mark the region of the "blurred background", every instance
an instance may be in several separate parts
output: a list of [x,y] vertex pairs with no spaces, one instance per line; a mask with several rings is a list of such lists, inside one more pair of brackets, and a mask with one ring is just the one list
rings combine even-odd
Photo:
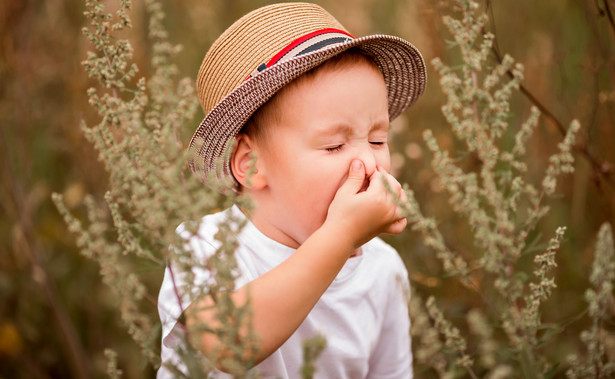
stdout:
[[[103,350],[110,347],[119,353],[119,364],[128,379],[154,376],[121,324],[115,299],[100,281],[97,264],[80,256],[74,240],[50,199],[51,192],[63,193],[69,207],[78,210],[88,192],[100,198],[106,189],[106,175],[91,145],[83,137],[79,123],[95,124],[98,120],[87,102],[86,89],[92,85],[80,64],[91,47],[82,34],[84,2],[73,0],[4,0],[0,8],[0,378],[103,378],[106,364]],[[495,33],[500,54],[509,54],[525,66],[524,90],[513,97],[510,125],[516,129],[529,114],[531,105],[539,105],[546,112],[528,146],[530,168],[529,181],[539,184],[549,157],[562,139],[561,127],[566,128],[577,117],[582,125],[575,154],[576,172],[560,180],[556,197],[547,201],[552,211],[538,226],[547,241],[559,225],[569,226],[558,260],[557,291],[544,306],[544,320],[572,320],[566,328],[564,342],[550,348],[563,357],[579,348],[578,332],[586,326],[582,314],[596,232],[603,221],[615,224],[615,151],[612,147],[615,139],[615,3],[611,0],[521,0],[512,2],[481,2],[491,17],[487,29]],[[458,62],[457,51],[448,47],[451,37],[441,21],[450,6],[437,0],[323,0],[314,2],[323,5],[356,36],[377,33],[395,34],[413,43],[423,54],[428,66],[428,87],[419,102],[393,123],[393,168],[399,180],[413,188],[425,214],[436,217],[447,240],[460,250],[471,245],[471,235],[452,213],[446,196],[430,168],[430,154],[424,149],[421,133],[431,127],[443,148],[456,152],[458,148],[439,109],[446,101],[429,61],[438,56],[451,66]],[[272,0],[176,0],[162,2],[171,41],[185,46],[176,61],[183,76],[195,78],[203,56],[214,39],[238,17]],[[412,232],[388,240],[397,247],[408,266],[412,283],[419,293],[436,295],[453,323],[467,311],[469,291],[442,276],[439,263]],[[149,49],[143,4],[136,0],[131,15],[135,27],[129,36],[142,77],[148,75]],[[200,111],[193,123],[185,126],[183,138],[187,141],[203,115]],[[109,0],[109,9],[117,8],[117,1]]]

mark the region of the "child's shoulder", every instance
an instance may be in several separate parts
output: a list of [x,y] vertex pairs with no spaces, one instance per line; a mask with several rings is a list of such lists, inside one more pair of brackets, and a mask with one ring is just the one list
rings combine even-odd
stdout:
[[[216,236],[223,225],[230,223],[234,225],[240,222],[238,214],[242,215],[238,209],[236,210],[232,207],[227,209],[215,211],[202,217],[197,220],[191,220],[185,221],[176,228],[176,233],[196,256],[202,256],[207,257],[214,253],[221,245],[220,238]],[[231,229],[237,229],[233,225]]]
[[197,220],[190,220],[182,222],[176,229],[176,233],[183,237],[188,237],[195,234],[208,234],[213,231],[217,231],[220,225],[227,221],[231,222],[236,217],[236,213],[232,207],[224,210],[215,210]]

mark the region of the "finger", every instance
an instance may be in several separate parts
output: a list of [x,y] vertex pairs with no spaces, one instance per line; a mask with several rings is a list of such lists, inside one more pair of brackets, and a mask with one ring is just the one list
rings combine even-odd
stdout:
[[399,195],[400,192],[402,188],[401,184],[397,181],[397,179],[387,172],[380,166],[378,166],[378,171],[381,172],[389,186],[392,192]]
[[406,228],[407,224],[407,219],[405,218],[401,218],[392,223],[386,228],[384,232],[390,234],[399,234]]
[[369,185],[366,191],[371,192],[383,191],[384,189],[384,182],[385,180],[382,172],[375,170],[372,174],[368,179],[369,183]]
[[339,189],[337,193],[344,193],[352,195],[358,193],[362,187],[365,179],[365,168],[363,162],[359,160],[355,159],[351,163],[347,179],[346,180]]

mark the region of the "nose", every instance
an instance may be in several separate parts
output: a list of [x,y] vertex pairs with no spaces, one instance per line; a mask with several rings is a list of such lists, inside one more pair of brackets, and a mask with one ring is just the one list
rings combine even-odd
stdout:
[[372,175],[376,169],[377,164],[375,155],[369,143],[364,145],[359,148],[354,159],[358,159],[362,161],[364,165],[366,172],[366,176],[368,177]]

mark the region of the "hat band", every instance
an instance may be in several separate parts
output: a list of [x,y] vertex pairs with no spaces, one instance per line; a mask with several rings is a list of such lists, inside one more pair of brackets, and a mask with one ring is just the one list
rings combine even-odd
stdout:
[[261,63],[246,80],[254,76],[277,63],[282,62],[312,52],[319,50],[330,45],[350,41],[355,38],[350,34],[342,30],[331,28],[326,28],[309,33],[294,40],[279,52],[266,63]]

